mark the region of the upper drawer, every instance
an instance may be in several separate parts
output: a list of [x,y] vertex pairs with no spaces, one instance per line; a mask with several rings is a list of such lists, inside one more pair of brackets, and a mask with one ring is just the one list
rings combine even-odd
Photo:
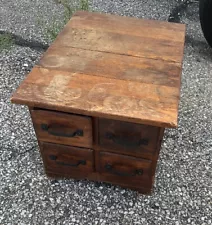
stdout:
[[99,144],[101,147],[101,149],[111,150],[125,154],[139,156],[146,156],[146,158],[151,158],[152,154],[155,152],[157,144],[160,128],[152,126],[137,124],[127,122],[119,121],[104,119],[99,119]]
[[33,122],[38,139],[42,141],[49,142],[64,144],[68,145],[84,147],[92,147],[92,125],[90,117],[74,115],[66,113],[57,112],[44,110],[31,110],[31,114]]

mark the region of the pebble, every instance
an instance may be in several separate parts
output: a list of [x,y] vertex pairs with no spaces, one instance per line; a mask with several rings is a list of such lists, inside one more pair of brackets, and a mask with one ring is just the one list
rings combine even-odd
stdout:
[[[187,12],[181,14],[181,22],[187,24],[187,29],[181,89],[181,99],[179,107],[178,129],[166,129],[157,167],[155,187],[151,196],[144,196],[133,191],[102,183],[95,186],[95,182],[83,181],[76,182],[71,179],[59,180],[53,183],[46,177],[37,144],[33,127],[27,107],[10,104],[10,96],[26,76],[26,71],[30,70],[42,55],[42,49],[35,49],[27,47],[14,46],[10,51],[1,52],[0,57],[0,172],[1,179],[0,198],[0,224],[10,225],[17,224],[56,224],[75,225],[87,224],[114,225],[130,224],[147,225],[158,224],[169,225],[194,224],[211,225],[211,181],[210,177],[211,165],[212,128],[211,81],[212,64],[210,55],[211,51],[204,38],[197,18],[198,12],[198,4],[190,4]],[[50,25],[54,14],[60,17],[62,10],[52,1],[45,1],[1,0],[1,11],[0,30],[6,30],[19,35],[28,40],[34,40],[46,43],[43,34],[36,21],[40,14],[44,20],[46,25]],[[178,1],[171,0],[151,1],[129,0],[123,1],[119,0],[115,1],[111,0],[106,1],[92,0],[92,10],[108,13],[154,19],[167,20],[171,10],[178,5]]]

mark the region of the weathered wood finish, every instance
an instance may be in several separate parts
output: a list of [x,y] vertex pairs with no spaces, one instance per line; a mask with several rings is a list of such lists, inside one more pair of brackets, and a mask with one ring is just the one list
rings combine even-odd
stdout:
[[109,178],[107,179],[115,180],[119,183],[120,183],[124,184],[129,183],[133,186],[137,186],[150,187],[151,185],[151,181],[152,173],[151,175],[152,162],[149,160],[142,159],[116,154],[105,152],[100,152],[100,158],[99,162],[100,168],[100,173],[103,174]]
[[[71,22],[67,24],[67,27],[71,26],[72,27],[76,27],[86,29],[91,29],[109,31],[125,34],[131,34],[135,36],[152,38],[156,39],[156,38],[169,41],[179,42],[183,42],[184,36],[185,26],[181,24],[175,23],[168,23],[165,21],[159,21],[144,19],[139,19],[131,17],[122,17],[115,15],[112,16],[109,14],[92,13],[92,14],[85,12],[81,11],[76,13],[75,14]],[[175,35],[172,33],[175,32]]]
[[41,149],[41,153],[46,171],[49,171],[62,174],[70,174],[68,175],[76,174],[80,173],[85,175],[86,174],[94,171],[93,152],[93,150],[74,147],[62,145],[47,143],[40,142]]
[[82,49],[74,48],[60,47],[60,48],[51,46],[43,56],[40,61],[37,65],[40,67],[62,71],[67,71],[72,73],[76,73],[74,72],[90,75],[99,76],[116,79],[136,81],[144,83],[151,84],[162,85],[172,87],[179,87],[179,79],[178,75],[181,71],[181,67],[180,63],[175,63],[167,61],[161,60],[157,60],[146,58],[133,57],[126,55],[119,55],[111,53],[103,52],[99,52]]
[[59,111],[70,112],[80,114],[126,121],[163,127],[176,127],[178,116],[179,88],[175,88],[166,86],[150,84],[124,80],[93,76],[79,73],[75,73],[35,67],[13,96],[12,101],[21,104],[27,104],[28,106],[51,109]]
[[85,116],[81,116],[64,113],[44,110],[31,110],[31,114],[34,126],[37,136],[40,141],[56,143],[75,146],[84,147],[92,147],[93,140],[92,133],[92,123],[91,118]]
[[183,50],[182,46],[184,43],[185,33],[185,25],[174,25],[174,29],[165,22],[152,21],[127,18],[126,24],[123,17],[102,15],[97,13],[90,14],[86,12],[79,12],[74,15],[72,19],[65,27],[52,46],[64,46],[91,50],[101,52],[106,52],[137,57],[141,57],[153,59],[161,59],[167,61],[178,62],[178,63],[182,61]]
[[170,24],[166,22],[143,20],[95,13],[81,12],[77,12],[59,35],[55,41],[41,59],[37,66],[32,71],[19,88],[12,98],[12,102],[30,106],[94,116],[157,126],[164,127],[177,127],[179,95],[180,95],[180,84],[185,31],[185,26],[181,24]]
[[154,183],[155,172],[165,127],[176,127],[178,122],[178,108],[180,93],[181,74],[185,34],[185,25],[161,21],[147,20],[96,13],[82,12],[77,12],[68,23],[17,90],[12,97],[11,102],[27,105],[29,107],[44,164],[46,174],[50,177],[69,177],[79,179],[85,178],[90,180],[107,182],[136,190],[143,193],[150,193]]
[[[137,124],[133,124],[126,122],[103,119],[93,118],[92,126],[91,130],[93,130],[93,150],[65,145],[61,145],[44,142],[42,141],[48,141],[39,136],[40,128],[36,123],[41,124],[41,122],[37,122],[37,114],[40,119],[47,116],[51,118],[56,124],[61,124],[61,118],[66,120],[68,123],[68,118],[81,117],[76,115],[45,111],[38,109],[31,110],[31,112],[35,129],[37,135],[46,173],[52,177],[70,177],[78,179],[85,178],[98,181],[102,181],[116,184],[125,187],[129,187],[137,190],[143,193],[150,193],[151,190],[154,183],[154,177],[162,135],[164,128],[155,127]],[[121,137],[120,142],[116,143],[104,141],[106,132],[111,132],[118,137]],[[150,145],[143,148],[133,146],[143,138],[148,138]],[[123,146],[122,140],[130,142]],[[47,140],[56,143],[55,139]],[[82,161],[86,161],[86,163],[79,163]],[[100,141],[103,136],[103,143]]]

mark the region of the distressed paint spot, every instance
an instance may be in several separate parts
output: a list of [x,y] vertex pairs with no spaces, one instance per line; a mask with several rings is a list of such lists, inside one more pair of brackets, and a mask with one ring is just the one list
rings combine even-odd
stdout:
[[144,92],[149,91],[147,90],[148,86],[144,84],[140,85],[136,84],[136,86],[134,83],[130,82],[128,84],[128,90],[132,93],[136,93],[136,92],[140,93],[144,90],[146,91]]
[[68,100],[72,100],[80,98],[82,94],[82,90],[80,88],[76,88],[74,89],[66,89],[63,94],[63,97],[67,99]]
[[145,108],[147,110],[148,108],[148,112],[150,112],[154,114],[155,112],[156,103],[152,103],[148,102],[144,99],[145,100],[139,100],[138,104],[140,108],[142,108],[145,112]]
[[41,63],[43,66],[52,68],[61,67],[65,65],[66,58],[62,56],[54,55],[49,55],[51,56],[47,56],[42,59]]
[[54,76],[48,87],[45,88],[43,92],[45,97],[51,98],[55,97],[54,98],[60,101],[64,101],[64,102],[68,100],[69,101],[75,99],[80,98],[81,94],[81,89],[79,88],[74,89],[70,88],[67,88],[67,86],[71,80],[74,73],[72,76],[68,76],[58,75]]
[[49,69],[43,68],[38,70],[40,71],[38,72],[40,72],[44,75],[49,73]]
[[129,82],[128,86],[128,90],[133,94],[131,95],[137,95],[141,98],[145,98],[146,101],[152,100],[156,101],[160,101],[160,97],[158,89],[159,86],[157,85],[154,86],[149,84],[141,83],[143,84],[138,84],[134,85],[133,83]]
[[[62,52],[62,49],[60,53],[56,55],[50,55],[46,56],[42,59],[40,64],[44,67],[51,68],[58,68],[67,69],[71,71],[84,71],[84,70],[88,63],[88,60],[83,60],[82,57],[83,56],[73,55],[70,56],[65,53],[67,52]],[[61,56],[61,54],[65,55],[66,56]],[[90,58],[89,59],[90,61]]]
[[116,96],[108,96],[104,101],[104,107],[107,108],[111,110],[120,111],[129,110],[134,111],[138,109],[138,105],[136,99],[128,98],[130,97]]
[[94,85],[94,87],[89,91],[87,99],[88,99],[88,103],[92,105],[90,106],[95,108],[98,107],[98,109],[101,109],[103,107],[103,103],[106,97],[108,97],[108,89],[115,85],[112,83],[99,83],[101,84]]

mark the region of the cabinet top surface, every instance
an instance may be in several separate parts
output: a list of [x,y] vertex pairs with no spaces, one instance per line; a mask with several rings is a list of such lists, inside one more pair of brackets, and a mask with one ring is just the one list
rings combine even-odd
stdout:
[[185,25],[153,20],[146,20],[105,14],[84,12],[77,12],[68,23],[49,48],[43,55],[40,61],[32,70],[13,95],[11,100],[15,103],[24,104],[29,106],[56,110],[94,116],[165,127],[177,127],[178,110],[185,33]]

